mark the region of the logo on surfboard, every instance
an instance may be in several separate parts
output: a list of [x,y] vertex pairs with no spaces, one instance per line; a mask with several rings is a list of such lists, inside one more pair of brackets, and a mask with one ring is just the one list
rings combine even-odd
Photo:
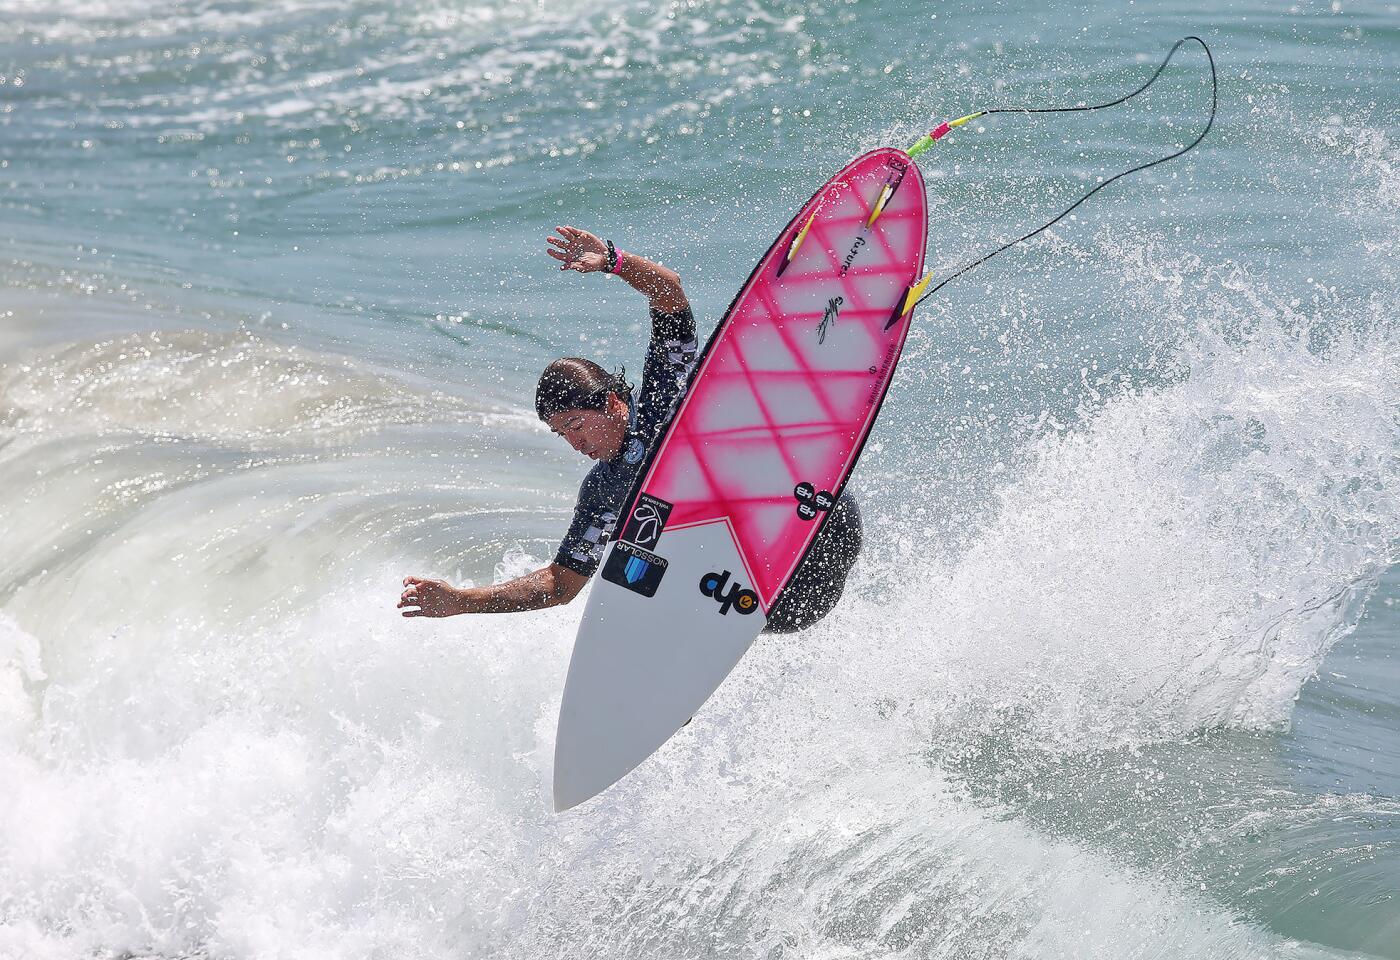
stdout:
[[644,493],[639,496],[638,501],[625,525],[620,539],[624,540],[644,549],[654,549],[674,505],[664,500]]
[[825,490],[817,491],[813,484],[805,481],[798,484],[794,489],[794,496],[798,503],[796,511],[799,518],[805,521],[811,521],[815,519],[818,513],[830,510],[835,505],[835,498],[831,492]]
[[839,317],[839,311],[845,300],[842,296],[835,296],[828,301],[822,320],[817,329],[819,345],[824,343],[829,330]]
[[700,581],[699,588],[701,593],[716,600],[720,604],[719,613],[726,616],[731,607],[744,615],[750,614],[758,607],[758,597],[752,590],[740,587],[737,581],[729,585],[729,589],[724,591],[725,585],[729,583],[730,571],[725,570],[721,573],[708,573]]
[[843,260],[838,276],[844,278],[851,267],[859,250],[867,243],[863,235],[858,235]]
[[604,579],[648,598],[654,596],[668,565],[668,560],[624,541],[617,541],[603,568],[602,575]]

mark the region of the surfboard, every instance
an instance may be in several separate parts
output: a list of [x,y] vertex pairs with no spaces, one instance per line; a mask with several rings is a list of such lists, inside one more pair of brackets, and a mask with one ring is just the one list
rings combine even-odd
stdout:
[[699,360],[686,393],[619,514],[619,532],[606,549],[576,637],[559,714],[554,765],[554,801],[557,812],[575,806],[609,787],[657,750],[696,713],[748,650],[809,549],[854,468],[895,372],[919,292],[927,235],[927,207],[923,178],[905,151],[883,147],[853,159],[804,204],[760,260],[714,331]]

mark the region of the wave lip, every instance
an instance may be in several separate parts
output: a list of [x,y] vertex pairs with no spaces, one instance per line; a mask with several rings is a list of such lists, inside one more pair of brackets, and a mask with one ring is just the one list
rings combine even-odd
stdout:
[[458,418],[481,420],[496,412],[441,393],[423,395],[366,370],[355,361],[276,343],[246,331],[224,332],[179,330],[136,333],[35,352],[0,369],[0,429],[31,437],[126,434],[267,447],[299,442],[334,443],[389,425]]

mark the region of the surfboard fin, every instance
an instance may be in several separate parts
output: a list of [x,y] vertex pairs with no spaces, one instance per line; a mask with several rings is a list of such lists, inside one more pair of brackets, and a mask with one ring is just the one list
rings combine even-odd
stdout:
[[887,182],[883,187],[881,194],[868,219],[865,226],[869,228],[883,212],[887,203],[892,196],[896,185]]
[[908,168],[901,165],[892,173],[883,187],[880,195],[865,226],[868,230],[884,211],[892,198],[901,185]]
[[927,273],[920,281],[908,287],[904,297],[898,302],[895,309],[883,329],[887,330],[910,312],[928,286],[932,278],[932,273]]
[[793,260],[802,244],[805,240],[818,212],[815,208],[805,224],[795,237],[782,264],[781,263],[775,275],[780,277]]

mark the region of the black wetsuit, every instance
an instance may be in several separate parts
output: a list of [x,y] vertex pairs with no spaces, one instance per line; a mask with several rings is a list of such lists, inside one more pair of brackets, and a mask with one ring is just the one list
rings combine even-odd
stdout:
[[[683,392],[699,355],[694,321],[690,309],[671,314],[651,310],[652,330],[637,397],[629,398],[629,424],[617,457],[595,464],[581,484],[572,522],[556,554],[555,562],[582,575],[591,576],[597,569],[606,545],[615,529],[619,512],[654,444],[659,440]],[[828,613],[841,596],[847,575],[861,548],[862,528],[859,507],[847,492],[836,503],[815,543],[768,617],[766,631],[789,632],[810,626]]]

